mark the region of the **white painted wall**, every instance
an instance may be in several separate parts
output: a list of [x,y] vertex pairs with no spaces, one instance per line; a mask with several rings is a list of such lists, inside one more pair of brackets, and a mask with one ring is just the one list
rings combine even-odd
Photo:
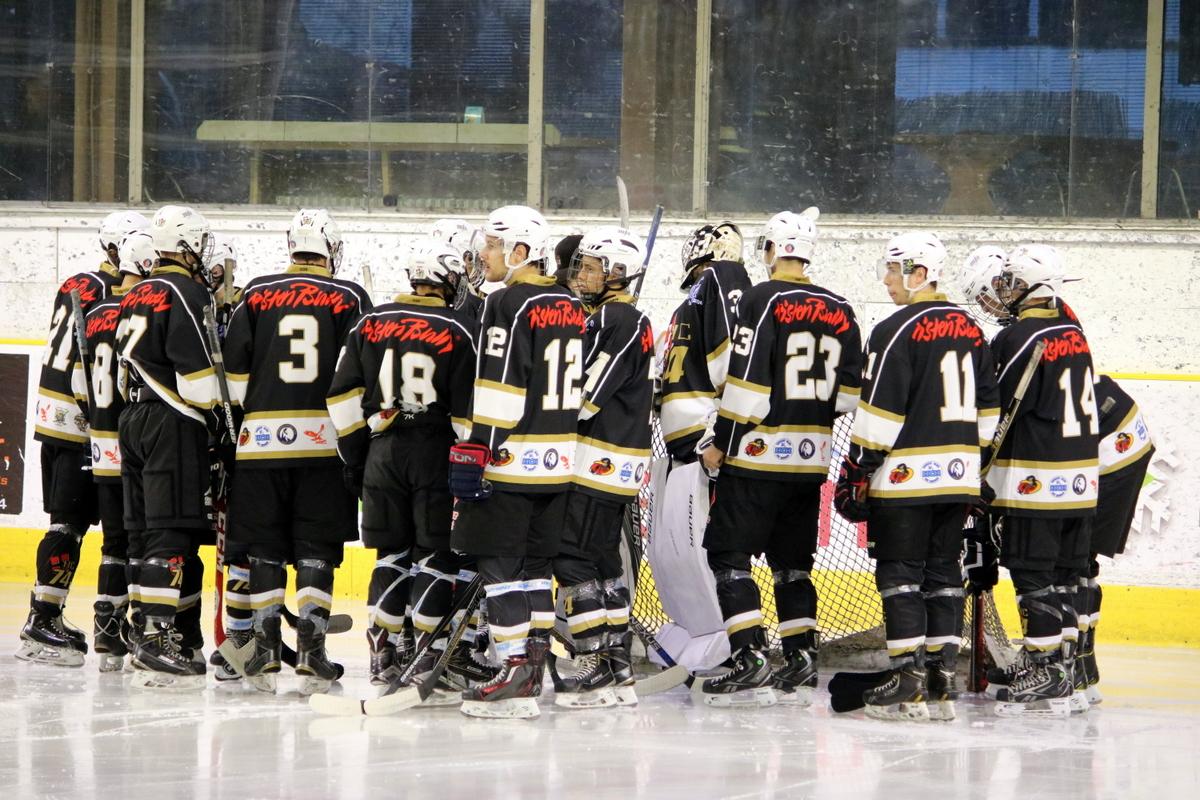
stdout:
[[[1185,222],[1081,222],[1040,226],[1029,222],[957,220],[843,219],[822,218],[817,254],[818,281],[855,302],[865,329],[892,311],[873,271],[887,239],[910,226],[934,230],[946,241],[955,268],[973,247],[990,242],[1006,247],[1029,241],[1051,242],[1062,250],[1073,274],[1084,280],[1068,286],[1066,297],[1084,322],[1099,370],[1112,373],[1200,374],[1200,224]],[[1111,582],[1200,587],[1200,493],[1189,454],[1200,448],[1200,382],[1122,381],[1142,405],[1164,452],[1152,471],[1159,479],[1143,497],[1144,506],[1127,555],[1105,571]],[[56,209],[0,206],[0,338],[43,340],[55,289],[70,274],[94,267],[101,257],[95,230],[107,209]],[[431,219],[395,214],[336,214],[347,238],[343,275],[357,279],[364,264],[372,266],[378,300],[404,287],[403,268],[406,243],[425,231]],[[291,215],[283,210],[205,210],[216,233],[233,241],[240,253],[239,281],[283,268],[287,261],[284,233]],[[680,244],[697,222],[685,219],[663,225],[641,302],[660,330],[683,295],[678,291]],[[594,219],[554,219],[556,235],[597,223]],[[39,526],[37,499],[32,497],[23,521],[4,523]],[[762,219],[743,225],[749,243]],[[755,279],[764,277],[761,267],[750,268]],[[958,297],[957,286],[947,287],[952,298]],[[646,219],[633,226],[645,232]]]

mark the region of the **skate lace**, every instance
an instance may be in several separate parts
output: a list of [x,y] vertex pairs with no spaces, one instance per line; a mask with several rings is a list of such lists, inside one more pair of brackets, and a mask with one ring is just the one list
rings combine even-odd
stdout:
[[581,677],[595,671],[599,663],[599,656],[593,653],[588,653],[580,655],[576,662],[575,677]]
[[1021,675],[1012,685],[1012,691],[1016,693],[1027,691],[1034,688],[1047,681],[1048,677],[1047,669],[1045,666],[1031,665],[1025,673]]

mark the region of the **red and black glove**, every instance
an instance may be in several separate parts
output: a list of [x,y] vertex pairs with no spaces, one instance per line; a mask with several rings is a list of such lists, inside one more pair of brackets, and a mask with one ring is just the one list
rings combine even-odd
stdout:
[[869,515],[869,508],[866,500],[871,474],[847,456],[843,461],[835,488],[834,505],[843,518],[851,522],[865,522]]
[[484,445],[473,442],[463,442],[452,446],[449,455],[449,487],[454,497],[463,500],[481,500],[490,497],[492,490],[491,484],[484,479],[484,472],[491,460],[491,450]]

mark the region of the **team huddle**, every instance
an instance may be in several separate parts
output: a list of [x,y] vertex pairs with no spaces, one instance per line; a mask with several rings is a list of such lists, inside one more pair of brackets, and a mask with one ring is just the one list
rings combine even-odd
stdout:
[[[18,659],[80,667],[89,645],[62,617],[85,531],[99,520],[104,533],[92,641],[103,671],[131,670],[131,685],[151,689],[202,688],[208,674],[273,694],[284,663],[296,671],[302,695],[324,695],[345,672],[326,652],[335,576],[347,542],[359,540],[377,554],[368,594],[370,678],[386,695],[417,686],[424,704],[458,704],[471,717],[533,718],[549,670],[556,705],[583,710],[638,703],[620,528],[627,508],[650,481],[652,424],[661,425],[668,481],[700,481],[712,501],[701,538],[731,653],[721,672],[698,680],[697,695],[710,706],[808,704],[818,678],[818,593],[812,581],[824,482],[835,469],[834,507],[850,522],[864,522],[882,605],[890,668],[853,685],[851,706],[879,719],[953,719],[965,595],[993,587],[1001,563],[1015,584],[1024,633],[1019,658],[987,675],[999,715],[1064,715],[1100,701],[1093,643],[1100,605],[1097,556],[1121,553],[1154,445],[1136,404],[1109,378],[1096,376],[1086,336],[1060,291],[1067,278],[1060,254],[1046,245],[976,249],[960,271],[965,307],[943,293],[946,249],[933,233],[904,233],[888,243],[877,274],[898,310],[863,337],[850,302],[812,281],[818,212],[781,212],[767,221],[753,249],[770,277],[753,285],[743,263],[743,235],[731,221],[701,226],[683,244],[683,292],[658,354],[649,319],[635,306],[650,255],[648,244],[628,229],[604,225],[553,244],[543,215],[522,205],[497,208],[479,228],[463,220],[440,220],[407,257],[409,291],[376,308],[361,285],[337,276],[344,249],[337,223],[323,210],[301,210],[288,228],[288,269],[235,286],[236,255],[190,207],[165,206],[149,221],[134,212],[111,213],[101,225],[102,266],[66,280],[56,298],[34,413],[50,528],[38,548],[36,581]],[[764,555],[773,576],[783,659],[772,665],[752,559]],[[200,619],[204,544],[217,547],[216,648],[206,661]],[[834,452],[833,425],[840,414],[853,414],[850,452]],[[295,612],[285,606],[288,565],[295,570]],[[284,643],[283,625],[295,628],[295,650]],[[566,645],[569,671],[552,655]]]

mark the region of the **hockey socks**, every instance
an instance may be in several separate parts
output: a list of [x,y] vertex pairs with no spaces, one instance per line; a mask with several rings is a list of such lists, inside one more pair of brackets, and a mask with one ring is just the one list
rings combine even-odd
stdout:
[[82,532],[67,524],[57,523],[51,525],[38,546],[36,558],[37,577],[34,592],[34,599],[61,607],[65,604],[78,564],[82,539]]
[[329,659],[325,647],[325,642],[332,602],[332,592],[334,580],[334,566],[329,562],[318,559],[299,559],[296,566],[297,598],[298,610],[297,633],[296,674],[302,676],[299,693],[304,696],[327,691],[333,681],[340,679],[343,673],[342,667]]

